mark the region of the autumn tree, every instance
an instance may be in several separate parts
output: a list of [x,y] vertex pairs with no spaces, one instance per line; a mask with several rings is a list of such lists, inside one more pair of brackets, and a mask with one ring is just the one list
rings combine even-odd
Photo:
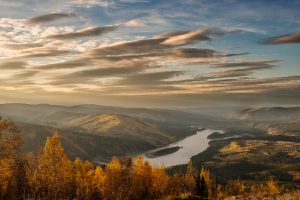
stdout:
[[186,192],[185,188],[183,182],[184,184],[184,176],[180,175],[179,173],[175,173],[169,178],[167,190],[169,195],[172,196],[179,196],[181,194]]
[[167,193],[167,189],[169,180],[169,177],[166,172],[164,166],[160,166],[162,167],[153,167],[152,170],[152,180],[151,195],[150,193],[151,198],[156,199],[158,199],[162,197]]
[[19,176],[20,161],[20,157],[19,150],[22,143],[22,138],[21,140],[20,132],[16,124],[12,121],[0,118],[0,198],[3,199],[11,198],[19,192],[18,189],[19,184],[18,179],[22,176]]
[[199,179],[202,181],[203,181],[204,185],[202,185],[203,189],[206,194],[207,191],[209,198],[212,198],[214,194],[216,188],[213,187],[217,184],[215,182],[215,178],[214,176],[208,169],[202,168],[200,171],[199,175]]
[[225,193],[227,196],[236,195],[242,194],[245,190],[246,189],[245,184],[244,182],[239,179],[235,180],[229,180],[226,185],[225,188]]
[[193,166],[192,160],[190,160],[187,166],[186,172],[184,176],[185,182],[184,182],[187,194],[188,193],[189,193],[193,194],[195,190],[196,181],[195,178],[195,170]]
[[26,153],[24,156],[24,160],[25,160],[24,164],[25,176],[27,185],[25,193],[25,195],[31,197],[29,198],[37,199],[41,188],[41,186],[38,181],[38,171],[39,161],[42,151],[42,150],[41,146],[37,143],[36,142],[35,149],[33,152]]
[[123,189],[122,184],[122,166],[120,162],[117,158],[114,157],[110,163],[108,163],[105,169],[105,174],[103,190],[103,195],[104,199],[111,200],[116,199],[114,200],[119,200],[123,199],[122,195],[124,195],[122,192]]
[[281,192],[281,187],[280,189],[278,182],[276,180],[275,181],[273,177],[269,177],[266,183],[267,188],[267,192],[271,194],[277,194]]
[[94,172],[94,174],[93,179],[91,183],[93,188],[94,193],[94,197],[97,199],[103,199],[103,196],[105,184],[105,180],[106,176],[104,171],[102,167],[98,166],[97,166]]
[[133,168],[134,172],[133,182],[134,192],[133,199],[146,199],[150,194],[151,189],[152,185],[152,169],[151,165],[140,156],[135,159]]
[[132,187],[133,183],[134,173],[133,162],[131,158],[129,157],[125,157],[125,158],[121,160],[122,165],[123,167],[123,171],[121,176],[122,180],[122,191],[123,193],[122,198],[125,199],[133,199],[135,194],[135,189],[136,188]]
[[75,187],[76,197],[79,199],[92,199],[96,192],[95,188],[93,184],[93,180],[95,175],[95,167],[92,163],[88,161],[84,161],[84,163],[80,158],[76,158],[74,162],[75,176]]
[[67,196],[72,193],[73,173],[73,169],[72,162],[68,158],[61,145],[61,138],[57,133],[52,136],[47,138],[46,142],[44,147],[39,161],[38,170],[38,179],[39,183],[47,196],[51,197],[53,199],[58,199],[59,196]]

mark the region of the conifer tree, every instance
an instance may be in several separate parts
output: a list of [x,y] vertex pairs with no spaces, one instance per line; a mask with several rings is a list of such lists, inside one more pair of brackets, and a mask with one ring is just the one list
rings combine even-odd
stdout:
[[214,177],[210,171],[208,169],[202,168],[199,175],[201,180],[204,179],[205,187],[204,193],[205,192],[207,192],[209,197],[212,198],[213,194],[213,188],[215,183],[214,182]]

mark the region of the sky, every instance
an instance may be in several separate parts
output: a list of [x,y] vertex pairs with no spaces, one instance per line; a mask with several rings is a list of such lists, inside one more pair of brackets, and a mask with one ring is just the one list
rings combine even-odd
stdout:
[[192,0],[36,0],[0,0],[0,103],[43,103],[68,105],[81,104],[92,104],[134,107],[194,107],[217,106],[287,106],[300,104],[300,1],[296,0],[224,0],[214,1]]

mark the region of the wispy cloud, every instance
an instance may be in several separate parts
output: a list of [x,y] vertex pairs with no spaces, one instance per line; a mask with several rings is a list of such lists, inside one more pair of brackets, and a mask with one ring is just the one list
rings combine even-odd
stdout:
[[184,72],[180,71],[164,71],[162,72],[145,73],[141,73],[127,76],[122,79],[116,83],[114,84],[127,85],[161,85],[162,83],[162,81],[179,76],[184,74]]
[[116,25],[112,25],[110,26],[90,27],[73,32],[60,34],[52,35],[47,36],[47,38],[62,40],[69,39],[74,39],[84,37],[89,37],[103,35],[103,34],[111,32],[115,30],[120,26]]
[[[143,39],[132,41],[128,41],[120,42],[95,49],[87,53],[87,55],[100,56],[124,55],[133,54],[141,54],[158,52],[161,53],[168,49],[172,49],[176,47],[183,46],[200,42],[210,40],[212,36],[218,35],[222,35],[226,33],[225,31],[204,29],[204,30],[185,31],[181,31],[169,32],[153,38]],[[198,51],[195,49],[184,49],[182,50],[178,50],[176,54],[184,54],[199,53],[201,51],[202,56],[204,51],[200,50]]]
[[4,62],[0,64],[0,69],[3,70],[15,70],[24,69],[26,67],[27,63],[23,61],[7,61],[9,62]]
[[231,68],[248,67],[255,67],[270,68],[274,67],[274,63],[277,63],[281,60],[269,60],[259,61],[255,61],[251,60],[253,61],[244,61],[232,62],[220,64],[214,65],[210,67],[217,68]]
[[220,78],[226,78],[239,77],[243,77],[248,76],[259,70],[262,70],[271,69],[275,66],[267,65],[265,66],[259,66],[245,67],[237,69],[233,69],[221,71],[215,72],[214,73],[210,73],[211,77]]
[[28,49],[38,47],[44,46],[42,44],[38,43],[5,43],[1,45],[1,47],[13,50],[19,50]]
[[161,44],[170,45],[176,45],[176,46],[192,44],[204,41],[209,41],[213,38],[211,37],[226,35],[226,34],[230,34],[238,32],[240,32],[240,30],[227,31],[219,29],[198,29],[200,30],[196,30],[184,32],[170,32],[165,35],[170,37]]
[[73,51],[63,50],[53,48],[49,47],[39,47],[35,48],[27,49],[17,52],[14,57],[17,58],[32,58],[47,57],[51,57],[62,56],[73,53]]
[[26,21],[29,24],[40,24],[47,23],[59,20],[65,19],[72,18],[76,17],[76,14],[72,13],[49,13],[51,14],[47,14],[34,17],[31,18]]
[[71,0],[71,3],[78,6],[87,7],[93,7],[97,6],[102,7],[107,7],[114,6],[115,4],[114,0]]
[[264,44],[285,44],[300,43],[300,32],[294,32],[296,33],[291,33],[284,35],[282,35],[274,37],[268,38],[261,42]]
[[[263,46],[256,43],[262,33],[266,35],[284,30],[292,33],[266,39],[265,44],[299,43],[299,34],[295,20],[299,15],[297,3],[293,2],[293,10],[286,3],[282,12],[266,12],[266,3],[227,2],[169,1],[156,2],[145,0],[73,0],[61,1],[57,0],[41,1],[30,0],[16,1],[1,1],[1,14],[0,23],[0,68],[2,72],[0,76],[0,93],[12,98],[15,92],[16,99],[33,97],[39,99],[65,101],[91,102],[94,96],[101,100],[106,99],[109,104],[114,100],[134,104],[141,100],[143,104],[156,101],[160,105],[173,102],[197,105],[203,103],[220,102],[238,99],[247,103],[253,96],[275,102],[292,102],[299,94],[300,82],[297,65],[297,58],[290,59],[297,51],[297,45],[283,49],[279,46]],[[77,20],[77,16],[84,16],[86,20]],[[275,3],[273,9],[281,7]],[[215,13],[223,13],[221,18]],[[11,8],[10,12],[4,11]]]

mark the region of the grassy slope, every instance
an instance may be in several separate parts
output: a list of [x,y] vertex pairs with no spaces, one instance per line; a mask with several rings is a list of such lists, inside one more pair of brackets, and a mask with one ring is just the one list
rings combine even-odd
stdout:
[[145,141],[156,146],[160,146],[172,142],[172,137],[162,132],[159,128],[152,124],[147,123],[132,117],[127,116],[118,114],[111,114],[105,113],[103,114],[91,114],[71,119],[59,124],[62,128],[68,128],[90,134],[95,135],[101,135],[106,136],[124,138],[122,137],[130,138],[134,138],[143,141]]
[[78,133],[66,130],[50,127],[44,126],[25,123],[19,123],[20,128],[22,131],[22,136],[24,140],[23,151],[30,151],[34,150],[36,143],[43,147],[46,137],[52,134],[57,131],[61,135],[62,139],[63,146],[71,158],[75,158],[76,156],[93,161],[98,160],[109,160],[113,156],[124,156],[127,154],[135,153],[155,148],[152,144],[140,140],[121,138],[116,138],[86,134]]

